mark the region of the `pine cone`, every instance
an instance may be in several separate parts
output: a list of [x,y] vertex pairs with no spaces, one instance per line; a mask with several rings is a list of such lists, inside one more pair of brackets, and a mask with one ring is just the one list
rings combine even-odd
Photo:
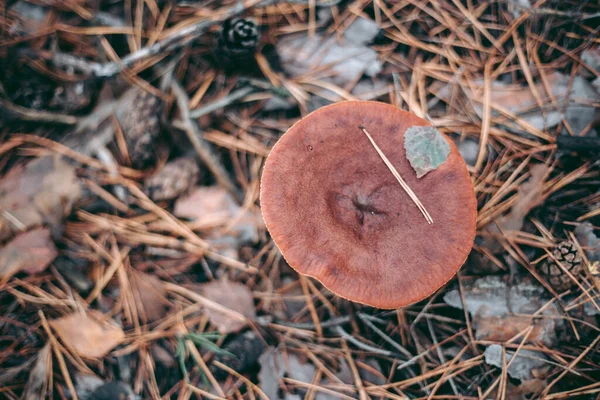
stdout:
[[[568,241],[564,241],[559,243],[553,251],[553,255],[562,265],[566,269],[574,276],[577,277],[582,270],[582,259],[573,242]],[[558,291],[564,291],[576,285],[576,284],[551,258],[541,266],[541,273],[548,282],[551,285]]]
[[145,190],[149,197],[154,201],[171,200],[188,191],[198,181],[199,173],[199,166],[193,158],[183,157],[169,162],[159,171],[147,179],[145,183]]
[[222,27],[219,35],[215,52],[215,56],[218,62],[224,66],[237,66],[247,64],[254,61],[254,55],[259,39],[259,34],[257,22],[251,18],[234,18],[225,21]]
[[121,129],[125,138],[132,166],[136,168],[144,168],[155,159],[154,143],[160,133],[160,117],[162,110],[162,103],[159,98],[141,89],[135,88],[136,93],[131,102],[117,112],[117,118]]

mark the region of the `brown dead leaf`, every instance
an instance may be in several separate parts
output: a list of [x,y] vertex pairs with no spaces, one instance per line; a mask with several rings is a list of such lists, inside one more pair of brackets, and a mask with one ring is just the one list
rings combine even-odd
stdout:
[[506,341],[524,331],[532,325],[534,326],[530,334],[530,338],[543,338],[548,334],[553,335],[555,332],[547,332],[548,328],[555,328],[554,324],[535,324],[533,317],[504,314],[500,316],[493,316],[479,315],[474,317],[478,322],[473,326],[476,328],[478,337],[493,341]]
[[38,353],[35,363],[30,372],[22,399],[25,400],[36,400],[45,398],[49,380],[52,374],[52,361],[50,344],[46,344]]
[[523,226],[526,215],[533,209],[544,202],[543,189],[546,175],[549,169],[547,165],[543,164],[535,164],[530,167],[530,178],[519,187],[516,200],[509,213],[488,224],[487,229],[493,235],[487,236],[484,240],[484,245],[494,253],[498,253],[504,250],[496,238],[495,235],[501,234],[501,230],[505,232],[514,231],[520,231]]
[[548,170],[548,166],[544,164],[536,164],[531,166],[530,171],[531,176],[528,181],[523,184],[519,187],[517,200],[512,207],[509,214],[499,219],[499,223],[504,230],[520,230],[523,225],[524,219],[529,212],[534,208],[540,205],[544,201],[543,194],[544,179]]
[[50,237],[50,231],[46,228],[39,228],[19,235],[5,245],[0,251],[0,279],[7,278],[19,272],[26,272],[30,274],[34,274],[44,271],[48,266],[58,255],[56,247]]
[[161,319],[166,315],[168,302],[166,296],[166,291],[161,280],[156,276],[143,273],[133,272],[129,277],[131,288],[134,293],[135,302],[138,314],[141,320],[145,322],[152,322]]
[[[533,87],[540,99],[542,110],[529,85],[509,84],[499,81],[493,81],[490,101],[493,108],[497,108],[508,111],[535,128],[542,130],[556,126],[565,118],[576,133],[581,132],[594,118],[596,110],[592,104],[594,100],[598,100],[598,94],[587,80],[579,76],[572,77],[556,72],[545,74],[545,79],[551,94],[547,93],[546,86],[540,77]],[[483,116],[483,105],[479,102],[472,102],[472,98],[483,97],[484,80],[470,80],[468,85],[460,85],[464,92],[459,93],[469,104],[473,104],[474,111],[481,117]],[[441,82],[436,82],[430,87],[439,99],[450,102],[454,95],[453,85]],[[502,119],[503,124],[513,131],[521,132],[522,128],[510,119]],[[494,115],[500,114],[494,111]]]
[[[251,292],[246,285],[226,280],[216,280],[205,284],[198,285],[199,291],[203,296],[229,309],[237,312],[249,318],[256,317],[253,296]],[[211,323],[217,327],[220,333],[227,334],[237,332],[246,326],[246,322],[228,315],[223,312],[207,308],[206,311]]]
[[517,386],[509,382],[507,385],[507,389],[505,398],[515,400],[527,400],[531,398],[531,393],[539,393],[543,391],[547,385],[547,381],[540,379],[531,379],[523,382]]
[[579,243],[583,248],[587,258],[590,263],[599,262],[600,260],[600,238],[595,234],[595,230],[593,225],[588,222],[584,222],[578,226],[575,230],[575,234]]
[[590,222],[584,222],[575,229],[575,234],[579,243],[583,248],[584,252],[589,263],[584,263],[584,266],[587,272],[597,289],[600,290],[600,238],[595,234],[594,227]]
[[287,377],[302,382],[308,383],[313,381],[314,376],[316,369],[314,365],[303,360],[295,354],[286,352],[279,348],[271,348],[261,355],[259,359],[259,363],[261,367],[258,377],[261,390],[266,394],[269,399],[280,399],[291,400],[297,398],[292,395],[286,394],[283,398],[279,395],[280,391],[282,378]]
[[121,328],[111,323],[105,322],[101,322],[88,314],[78,313],[74,313],[48,322],[63,342],[83,357],[92,358],[100,358],[104,356],[117,345],[121,343],[125,336]]
[[[547,306],[549,298],[545,289],[536,282],[526,278],[513,285],[508,285],[506,278],[499,276],[487,276],[474,280],[465,282],[463,292],[465,302],[464,306],[472,316],[472,325],[476,332],[476,338],[484,340],[506,341],[533,325],[533,329],[528,338],[528,342],[543,342],[550,347],[556,340],[556,330],[564,325],[561,314],[555,304]],[[463,304],[460,293],[456,290],[451,290],[444,295],[445,302],[451,306],[463,309]],[[544,311],[537,313],[543,307]]]
[[73,167],[61,158],[48,156],[36,159],[24,166],[14,168],[0,180],[0,240],[6,239],[14,233],[26,230],[41,225],[48,225],[53,228],[59,227],[65,215],[70,212],[72,205],[81,195],[81,190]]
[[[261,215],[258,210],[252,209],[245,211],[239,207],[233,198],[225,189],[215,186],[210,187],[198,187],[192,190],[188,196],[181,197],[176,201],[174,209],[174,215],[184,218],[188,218],[194,220],[194,225],[207,229],[211,229],[214,234],[218,233],[216,228],[221,227],[226,230],[225,234],[229,233],[234,236],[241,242],[254,242],[258,240],[258,230],[264,228],[264,223]],[[236,222],[232,227],[228,226],[232,221]]]
[[507,351],[499,344],[490,344],[484,352],[486,364],[495,366],[499,368],[503,368],[503,357],[505,357],[506,362],[510,364],[507,369],[507,373],[513,378],[525,382],[535,379],[546,374],[548,368],[547,359],[544,353],[533,350],[525,349],[521,349],[517,354],[513,351]]

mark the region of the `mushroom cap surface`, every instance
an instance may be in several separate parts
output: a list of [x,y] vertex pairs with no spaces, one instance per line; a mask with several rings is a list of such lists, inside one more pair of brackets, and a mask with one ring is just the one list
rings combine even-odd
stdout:
[[[453,142],[444,136],[450,146],[450,153],[445,162],[419,180],[406,157],[404,146],[404,133],[410,126],[428,126],[432,124],[413,114],[384,103],[361,101],[347,101],[320,108],[294,124],[277,142],[266,161],[261,180],[260,202],[265,223],[275,243],[290,266],[300,273],[317,279],[335,294],[353,301],[380,308],[398,308],[424,299],[450,280],[465,261],[473,245],[476,227],[477,206],[473,186],[464,162]],[[359,126],[363,126],[426,208],[434,222],[429,224],[389,170]]]

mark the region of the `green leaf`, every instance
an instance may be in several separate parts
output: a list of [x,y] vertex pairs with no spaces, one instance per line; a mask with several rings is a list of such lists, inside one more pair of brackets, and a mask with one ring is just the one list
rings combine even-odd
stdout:
[[406,129],[404,140],[404,147],[406,151],[406,156],[419,179],[429,172],[436,169],[440,165],[445,162],[450,152],[450,146],[445,138],[435,127],[429,126],[414,126]]
[[185,363],[186,353],[184,341],[180,338],[178,338],[177,349],[176,347],[175,358],[176,356],[181,371],[184,376],[185,382],[189,384],[189,377]]
[[197,345],[203,348],[216,354],[228,355],[235,357],[235,355],[227,351],[222,349],[212,342],[205,337],[204,334],[189,333],[185,337],[193,342]]
[[215,340],[219,339],[222,335],[220,333],[216,332],[205,332],[201,333],[190,333],[186,334],[189,336],[193,336],[197,337],[201,336],[202,338],[211,340]]

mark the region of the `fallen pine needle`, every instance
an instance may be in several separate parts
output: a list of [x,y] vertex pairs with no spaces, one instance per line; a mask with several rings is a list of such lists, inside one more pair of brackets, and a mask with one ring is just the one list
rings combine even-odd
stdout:
[[402,187],[412,200],[419,209],[429,224],[433,224],[433,219],[423,205],[416,195],[400,175],[399,173],[385,155],[375,142],[371,136],[363,126],[358,126],[365,134],[386,165]]

